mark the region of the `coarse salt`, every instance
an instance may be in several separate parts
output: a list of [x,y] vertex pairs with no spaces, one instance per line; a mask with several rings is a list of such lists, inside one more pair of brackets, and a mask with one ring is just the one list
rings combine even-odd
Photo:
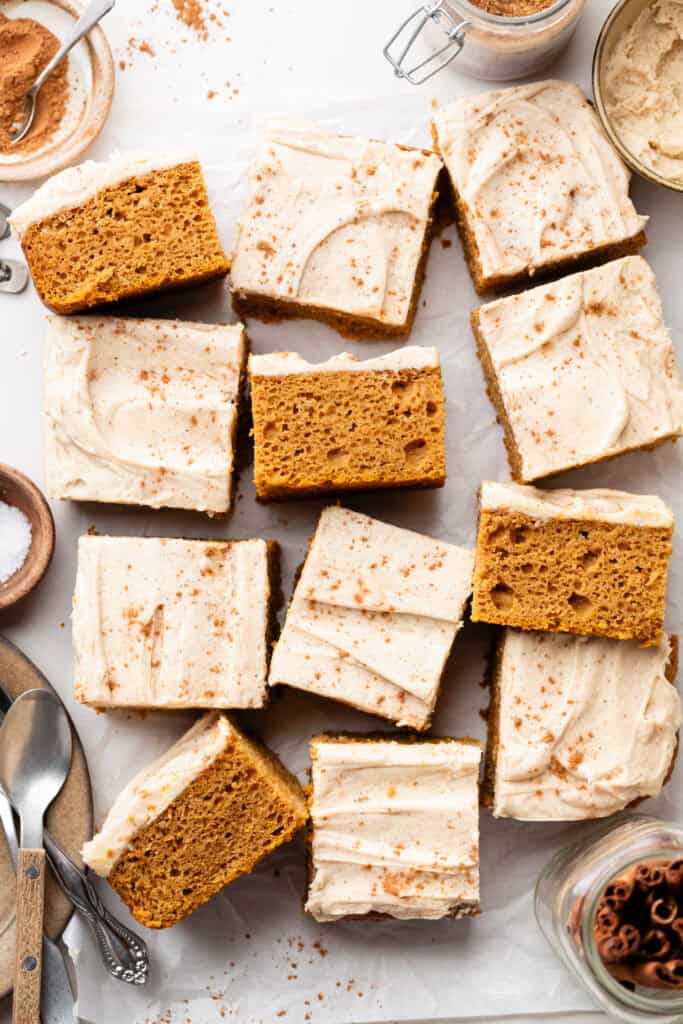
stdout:
[[31,524],[25,514],[18,507],[0,501],[0,583],[4,583],[23,566],[30,548],[32,536]]

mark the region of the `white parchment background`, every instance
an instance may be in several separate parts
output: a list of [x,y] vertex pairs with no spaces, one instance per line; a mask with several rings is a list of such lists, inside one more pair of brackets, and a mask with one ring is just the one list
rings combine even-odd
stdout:
[[[78,921],[69,927],[69,944],[78,954],[81,1017],[99,1024],[169,1022],[263,1024],[321,1024],[516,1014],[583,1010],[591,1004],[546,947],[532,918],[531,889],[539,870],[554,849],[584,827],[497,822],[482,814],[482,917],[455,923],[347,923],[319,926],[301,914],[305,864],[301,841],[294,842],[171,931],[146,934],[153,960],[152,978],[144,991],[110,982]],[[394,22],[406,13],[412,0],[292,0],[271,5],[260,0],[226,0],[231,13],[202,43],[171,15],[171,0],[121,0],[104,24],[124,70],[117,69],[117,90],[111,117],[90,155],[103,159],[115,149],[160,149],[179,143],[195,146],[201,155],[222,237],[229,248],[258,124],[271,111],[314,115],[332,128],[410,144],[428,145],[430,105],[486,87],[449,70],[419,90],[394,80],[379,51]],[[254,500],[250,470],[241,476],[234,515],[217,525],[198,515],[54,503],[58,545],[50,573],[33,598],[0,619],[0,628],[46,672],[69,706],[90,759],[98,823],[123,782],[185,730],[192,717],[180,714],[100,715],[71,703],[70,607],[78,536],[93,524],[101,533],[232,537],[269,536],[282,543],[285,595],[321,507],[320,502],[258,506]],[[454,231],[450,227],[432,247],[423,297],[411,342],[440,347],[448,405],[448,485],[441,491],[347,498],[349,506],[463,545],[474,541],[476,488],[483,477],[508,478],[501,435],[486,395],[469,328],[469,311],[477,303]],[[44,311],[31,288],[21,297],[0,296],[0,458],[44,483],[41,402]],[[375,719],[292,692],[248,720],[303,778],[307,765],[307,740],[313,732],[327,728],[374,729]],[[646,254],[656,269],[668,320],[677,343],[682,340],[681,255],[683,199],[637,181],[632,189],[638,209],[652,217]],[[484,736],[482,675],[489,636],[487,628],[468,625],[460,636],[433,727],[436,732]],[[670,446],[564,476],[563,485],[616,487],[659,494],[683,514],[680,485],[683,446]],[[291,348],[317,360],[347,349],[362,357],[392,349],[391,343],[350,344],[322,325],[302,321],[279,325],[249,324],[253,348],[257,353]],[[223,283],[146,304],[143,311],[215,322],[234,319]],[[589,0],[585,18],[569,52],[551,72],[590,87],[590,63],[597,30],[611,5],[609,0]],[[667,625],[680,629],[681,576],[679,539],[672,565]],[[646,809],[681,817],[680,768],[664,796]],[[30,193],[29,186],[0,186],[0,199],[13,205]],[[127,918],[119,901],[102,884],[101,891],[114,910]],[[16,243],[4,241],[0,255],[19,255]],[[144,41],[155,54],[138,49]]]

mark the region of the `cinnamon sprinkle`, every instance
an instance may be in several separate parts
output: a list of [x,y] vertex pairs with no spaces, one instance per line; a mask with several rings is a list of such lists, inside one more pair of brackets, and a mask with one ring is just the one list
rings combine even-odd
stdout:
[[23,98],[42,70],[59,48],[60,41],[48,28],[31,18],[10,18],[0,13],[0,152],[29,152],[42,146],[55,134],[66,112],[68,93],[68,58],[64,59],[48,79],[38,95],[34,122],[26,138],[15,146],[10,145],[12,125],[23,118]]
[[521,17],[536,14],[552,5],[556,0],[470,0],[473,4],[487,13],[499,16],[514,17]]

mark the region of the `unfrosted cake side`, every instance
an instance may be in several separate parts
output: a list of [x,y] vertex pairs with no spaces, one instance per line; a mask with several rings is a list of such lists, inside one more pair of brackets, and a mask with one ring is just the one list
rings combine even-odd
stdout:
[[310,363],[293,352],[250,356],[249,367],[253,413],[255,480],[257,496],[264,500],[296,497],[325,492],[405,486],[443,486],[446,477],[444,396],[438,350],[413,346],[362,362],[345,353],[321,363]]
[[45,304],[57,312],[67,314],[178,287],[201,283],[226,274],[229,266],[218,236],[200,164],[194,153],[124,154],[104,163],[87,162],[54,175],[11,215],[11,224],[21,242],[37,292]]
[[286,616],[285,626],[273,653],[268,684],[285,684],[347,704],[419,731],[429,726],[452,646],[462,624],[471,589],[473,554],[469,550],[387,524],[340,507],[328,507],[322,514]]
[[568,81],[546,80],[461,98],[435,112],[433,123],[434,146],[444,159],[451,183],[459,228],[474,285],[479,294],[524,283],[543,274],[554,274],[635,253],[645,242],[645,218],[638,215],[629,197],[630,173],[608,141],[597,116],[579,88]]
[[312,317],[323,320],[347,334],[408,334],[413,321],[425,267],[441,162],[433,153],[392,144],[335,135],[311,121],[281,117],[268,122],[249,178],[248,194],[235,237],[231,263],[232,298],[240,314],[274,318],[285,316]]
[[305,824],[308,815],[303,789],[273,753],[241,732],[230,718],[213,711],[200,719],[175,745],[131,780],[115,801],[99,832],[82,849],[83,860],[94,872],[108,880],[137,921],[151,928],[167,928],[181,920],[242,874],[249,872],[262,857],[289,840]]
[[657,643],[662,635],[668,570],[674,523],[672,512],[659,497],[608,490],[540,490],[531,486],[487,481],[482,484],[474,576],[472,619],[530,630],[544,630],[636,640],[645,645]]

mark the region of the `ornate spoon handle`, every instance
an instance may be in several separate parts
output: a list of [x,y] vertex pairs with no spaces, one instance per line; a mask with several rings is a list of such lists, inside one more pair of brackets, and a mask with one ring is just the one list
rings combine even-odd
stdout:
[[115,918],[104,905],[86,876],[70,859],[47,830],[44,831],[44,841],[50,864],[65,894],[88,922],[92,929],[109,972],[117,979],[132,984],[144,984],[148,978],[149,962],[147,948],[142,939]]

